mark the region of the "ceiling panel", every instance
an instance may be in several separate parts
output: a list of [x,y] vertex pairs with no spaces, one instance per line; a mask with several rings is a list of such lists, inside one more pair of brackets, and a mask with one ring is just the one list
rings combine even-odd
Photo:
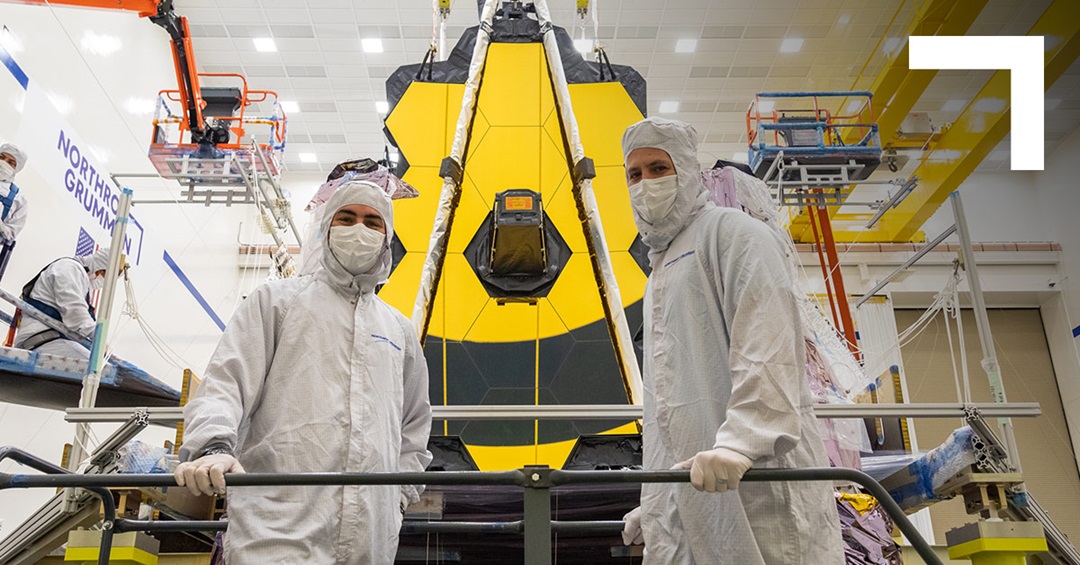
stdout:
[[[624,0],[594,5],[598,25],[574,15],[574,0],[551,0],[552,17],[575,37],[599,38],[613,63],[631,65],[645,76],[649,84],[649,111],[657,113],[661,101],[680,101],[676,116],[696,124],[703,137],[703,152],[728,158],[745,150],[745,111],[755,92],[766,90],[843,90],[868,88],[913,16],[917,2],[909,0]],[[360,157],[356,151],[379,152],[385,141],[374,101],[385,100],[384,80],[400,65],[420,62],[432,38],[432,15],[427,1],[341,0],[176,0],[177,12],[190,17],[199,66],[207,72],[241,72],[250,78],[251,88],[270,89],[300,104],[300,112],[290,115],[290,135],[315,144],[302,151],[318,154],[318,164],[299,164],[299,143],[291,143],[287,161],[292,170],[330,170],[339,156]],[[941,72],[914,109],[930,112],[937,123],[948,123],[964,108],[943,110],[953,100],[971,100],[991,73],[984,71]],[[972,34],[1024,34],[1051,0],[990,0],[972,28]],[[1047,96],[1060,101],[1053,125],[1047,128],[1048,150],[1056,139],[1080,125],[1080,73],[1072,69]],[[477,14],[475,1],[454,0],[447,24],[447,45],[452,47],[467,27],[475,25]],[[252,38],[273,37],[277,53],[257,53]],[[382,38],[383,53],[364,53],[360,38]],[[1007,145],[996,150],[984,166],[995,167],[1007,162]],[[674,53],[677,40],[697,39],[694,53]],[[795,53],[780,53],[781,43],[790,37],[804,40]]]

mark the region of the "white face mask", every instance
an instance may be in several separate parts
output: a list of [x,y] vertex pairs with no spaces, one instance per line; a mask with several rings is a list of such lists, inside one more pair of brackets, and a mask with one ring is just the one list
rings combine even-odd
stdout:
[[90,278],[90,285],[92,290],[101,290],[104,285],[104,277],[100,276],[94,276]]
[[15,172],[15,168],[8,163],[4,161],[0,161],[0,182],[8,182],[12,181]]
[[654,224],[668,215],[674,207],[678,190],[678,175],[668,175],[659,178],[643,179],[635,184],[629,186],[631,205],[641,218],[650,224]]
[[360,223],[350,226],[334,226],[330,228],[329,245],[332,252],[337,259],[348,272],[354,276],[367,273],[381,256],[387,236]]

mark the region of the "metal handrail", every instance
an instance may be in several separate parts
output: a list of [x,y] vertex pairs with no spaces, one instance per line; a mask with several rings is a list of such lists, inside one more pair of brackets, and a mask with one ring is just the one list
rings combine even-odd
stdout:
[[[564,471],[540,467],[527,467],[519,470],[498,472],[304,473],[251,473],[226,475],[229,487],[265,486],[362,485],[489,485],[517,486],[525,488],[525,512],[523,521],[470,523],[464,522],[435,523],[424,525],[414,522],[409,527],[415,530],[448,532],[522,532],[525,536],[526,564],[551,564],[551,532],[585,529],[596,533],[613,531],[619,522],[608,521],[591,523],[550,520],[550,489],[559,485],[622,483],[685,483],[689,481],[689,470]],[[95,475],[73,474],[14,447],[0,448],[0,460],[10,458],[48,474],[38,475],[0,473],[0,489],[76,487],[86,488],[102,499],[105,511],[99,565],[108,565],[113,531],[210,531],[224,529],[220,522],[182,521],[173,524],[117,519],[113,500],[106,488],[127,487],[177,487],[174,476],[166,474]],[[804,469],[750,469],[741,480],[749,482],[792,481],[849,481],[863,486],[875,497],[928,565],[943,564],[897,504],[879,483],[863,472],[845,468],[808,468]],[[536,527],[531,527],[530,516],[535,520]]]
[[[111,493],[105,488],[88,485],[84,488],[101,499],[105,518],[102,529],[102,534],[99,554],[98,565],[109,565],[109,561],[114,530],[113,525],[116,520],[116,506]],[[74,478],[87,477],[87,475],[74,474],[69,471],[13,446],[0,447],[0,461],[10,459],[44,473],[52,474],[40,476],[68,476]],[[0,490],[8,487],[2,486],[5,482],[3,477],[0,477]]]

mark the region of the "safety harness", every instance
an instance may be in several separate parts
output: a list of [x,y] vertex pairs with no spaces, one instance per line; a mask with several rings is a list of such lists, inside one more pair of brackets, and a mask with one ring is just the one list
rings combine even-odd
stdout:
[[[57,308],[42,301],[30,297],[41,275],[50,267],[58,261],[67,260],[79,261],[70,257],[64,257],[51,262],[22,288],[22,300],[59,322],[63,323],[62,314]],[[58,331],[50,328],[31,336],[21,342],[21,348],[32,350],[54,340],[65,337]],[[88,311],[92,319],[96,320],[95,308],[90,304],[90,294],[86,293],[86,300]]]
[[18,186],[11,182],[9,189],[8,195],[0,198],[0,205],[2,205],[2,213],[0,213],[0,221],[7,221],[11,208],[19,191]]

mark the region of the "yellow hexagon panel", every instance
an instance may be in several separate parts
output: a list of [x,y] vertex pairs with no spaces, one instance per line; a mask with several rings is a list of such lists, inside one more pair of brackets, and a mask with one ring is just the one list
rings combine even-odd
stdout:
[[525,188],[542,192],[540,182],[540,163],[534,158],[528,158],[540,152],[541,128],[507,127],[492,126],[479,144],[469,150],[471,154],[466,170],[484,201],[490,203],[494,201],[496,193],[512,188]]
[[417,189],[419,196],[415,198],[394,200],[395,232],[408,252],[426,252],[442,188],[443,180],[438,176],[439,166],[413,166],[408,169],[403,179]]
[[571,100],[578,125],[585,155],[593,159],[597,167],[622,165],[621,139],[625,129],[644,118],[620,83],[610,82],[608,83],[576,84],[569,85]]
[[611,252],[628,250],[639,232],[634,222],[630,205],[629,194],[625,179],[624,168],[620,166],[596,167],[597,177],[592,180],[592,186],[603,225],[608,248]]
[[571,250],[579,252],[587,250],[583,227],[578,216],[576,201],[573,194],[572,184],[568,175],[557,190],[550,196],[545,195],[544,208],[549,218]]
[[461,197],[455,212],[454,224],[448,244],[448,253],[463,253],[466,247],[492,208],[492,201],[482,198],[471,177],[467,171],[463,180]]
[[[489,122],[481,111],[477,110],[473,115],[468,142],[467,150],[464,156],[466,165],[471,162],[475,148],[480,144],[490,128]],[[453,137],[454,134],[451,134],[448,148],[452,147]]]
[[579,252],[572,255],[549,294],[548,299],[568,329],[573,330],[605,318],[590,258],[587,252]]
[[439,289],[434,305],[437,309],[442,308],[445,313],[445,320],[439,320],[433,315],[429,330],[429,334],[455,341],[463,340],[480,317],[489,299],[487,294],[462,254],[448,254],[445,260]]
[[[462,104],[462,99],[464,95],[464,84],[448,84],[446,93],[447,97],[445,117],[445,153],[440,159],[440,164],[443,157],[449,156],[456,130]],[[482,130],[486,131],[487,125],[485,121],[482,125]],[[474,132],[478,130],[474,121]],[[433,115],[434,120],[438,118],[438,115]]]
[[540,298],[536,304],[520,303],[507,303],[500,306],[495,299],[488,299],[483,310],[464,338],[469,341],[492,343],[520,342],[534,342],[538,337],[542,339],[567,333],[568,329],[547,299]]
[[569,165],[566,159],[558,128],[554,139],[546,128],[538,128],[540,149],[538,155],[539,159],[540,183],[543,192],[553,191],[562,184],[564,180],[569,178]]
[[494,43],[489,46],[479,98],[479,106],[492,126],[520,126],[539,125],[541,121],[541,87],[549,87],[543,45],[536,43],[522,44]]
[[[438,166],[443,158],[448,155],[447,132],[448,125],[452,140],[453,126],[447,115],[455,112],[448,112],[448,91],[450,85],[445,84],[413,82],[408,88],[386,120],[386,124],[393,135],[403,156],[413,165]],[[425,115],[426,120],[416,120],[417,115]]]
[[[481,470],[488,471],[502,471],[519,469],[525,464],[544,464],[556,468],[561,468],[577,440],[569,440],[560,442],[520,446],[497,446],[467,445],[470,454]],[[602,432],[602,434],[633,434],[639,432],[636,422]]]
[[561,123],[557,112],[553,109],[545,118],[543,122],[543,128],[548,138],[558,149],[560,155],[565,161],[565,145],[563,139]]
[[407,252],[394,271],[392,276],[379,292],[379,297],[407,316],[411,316],[419,284],[421,273],[425,259],[425,252]]
[[[624,308],[642,299],[644,295],[647,278],[628,251],[611,252],[612,266],[620,292],[621,300]],[[630,328],[631,333],[635,332],[637,328]]]

